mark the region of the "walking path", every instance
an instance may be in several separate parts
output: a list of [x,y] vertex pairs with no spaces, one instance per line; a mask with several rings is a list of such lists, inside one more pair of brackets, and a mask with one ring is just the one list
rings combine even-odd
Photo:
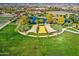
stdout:
[[[73,28],[75,26],[67,27],[67,28],[63,28],[61,32],[55,32],[55,33],[53,33],[51,35],[43,35],[43,36],[38,36],[38,35],[29,35],[25,33],[19,32],[21,34],[26,36],[26,35],[31,37],[52,37],[52,36],[56,36],[62,34],[64,31],[67,31],[75,34],[79,34],[79,32],[73,31],[72,30],[68,30],[68,28]],[[35,32],[36,34],[35,29],[36,29],[36,26],[34,25],[31,29],[31,30],[28,31],[28,33],[30,32]],[[47,28],[50,28],[53,29],[51,27],[47,26]],[[77,31],[79,31],[79,30],[76,29]],[[75,28],[74,29],[75,29]]]
[[[56,32],[56,30],[54,30],[53,28],[51,28],[49,24],[45,25],[46,28],[47,29],[48,33],[51,33],[52,32],[52,34],[51,35],[43,35],[43,36],[38,36],[38,35],[28,35],[29,32],[37,33],[36,29],[37,30],[38,25],[34,25],[31,29],[31,30],[28,30],[27,32],[20,32],[20,31],[18,31],[21,34],[25,36],[27,35],[27,36],[31,36],[31,37],[52,37],[52,36],[60,35],[62,33],[66,30],[64,27],[61,32]],[[42,30],[42,28],[39,31],[44,31],[44,30]],[[39,27],[40,28],[40,27]],[[39,32],[38,32],[39,33]],[[43,33],[43,32],[42,32]],[[55,32],[55,33],[54,33]]]
[[4,24],[1,26],[0,27],[1,30],[3,28],[12,22],[16,20],[17,17],[15,17],[12,21],[8,21]]
[[64,30],[75,34],[79,34],[79,32],[74,31],[70,30],[66,29],[68,30]]
[[0,26],[0,29],[4,28],[4,27],[10,23],[10,21],[7,21],[6,23]]

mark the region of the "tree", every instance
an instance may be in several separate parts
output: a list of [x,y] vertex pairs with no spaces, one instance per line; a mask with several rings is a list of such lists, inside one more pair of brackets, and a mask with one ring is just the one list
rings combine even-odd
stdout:
[[73,23],[78,23],[79,19],[79,18],[77,18],[75,14],[71,14],[69,17],[69,19],[73,21]]
[[29,29],[28,26],[28,20],[26,16],[24,15],[23,15],[19,18],[18,23],[18,25],[16,29],[16,30],[25,31]]
[[5,7],[4,9],[3,7],[3,12],[11,14],[16,12],[16,8],[12,7]]
[[53,20],[52,16],[54,15],[50,13],[49,12],[46,16],[47,22],[49,23]]
[[58,24],[62,24],[60,25],[64,24],[64,20],[65,20],[63,16],[61,15],[60,15],[58,20]]
[[25,15],[21,16],[19,20],[20,24],[24,24],[28,23],[28,22]]

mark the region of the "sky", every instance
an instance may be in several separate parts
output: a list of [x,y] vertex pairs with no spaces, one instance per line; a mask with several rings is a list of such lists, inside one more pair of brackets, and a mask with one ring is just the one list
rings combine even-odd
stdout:
[[34,6],[38,6],[42,7],[49,6],[58,6],[62,7],[69,6],[79,6],[79,3],[0,3],[0,7],[3,7],[6,6],[4,7],[9,6],[29,6],[27,5]]
[[0,3],[79,3],[79,0],[1,0]]

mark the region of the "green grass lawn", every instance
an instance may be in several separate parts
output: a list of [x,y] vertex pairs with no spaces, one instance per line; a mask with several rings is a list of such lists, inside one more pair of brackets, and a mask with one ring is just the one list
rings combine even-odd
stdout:
[[74,28],[68,28],[68,30],[72,30],[72,31],[79,32],[79,31],[76,30],[78,29]]
[[26,55],[30,56],[31,55],[38,55],[45,56],[45,55],[49,56],[53,55],[54,56],[66,56],[69,55],[67,56],[72,55],[79,55],[79,35],[73,34],[74,33],[65,32],[62,34],[58,36],[53,37],[41,38],[36,37],[38,38],[36,38],[25,36],[20,35],[20,34],[15,31],[16,26],[15,22],[14,22],[10,24],[1,30],[0,31],[0,55],[18,55],[16,56],[20,55],[21,56]]

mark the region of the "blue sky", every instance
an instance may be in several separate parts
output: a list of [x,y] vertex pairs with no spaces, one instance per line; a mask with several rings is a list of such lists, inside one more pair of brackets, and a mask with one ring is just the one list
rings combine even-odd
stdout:
[[79,0],[1,0],[0,3],[79,3]]

